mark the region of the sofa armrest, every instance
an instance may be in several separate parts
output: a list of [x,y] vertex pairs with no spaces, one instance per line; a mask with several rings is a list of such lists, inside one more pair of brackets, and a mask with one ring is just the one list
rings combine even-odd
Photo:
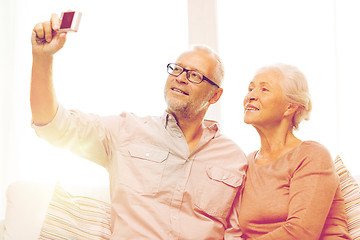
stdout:
[[4,238],[4,232],[5,228],[4,230],[5,224],[4,223],[4,219],[1,219],[0,222],[0,240],[3,240]]
[[18,181],[10,184],[7,189],[7,197],[4,224],[4,239],[11,239],[26,240],[24,239],[34,240],[38,238],[48,205],[52,195],[55,184],[46,184],[42,183]]
[[[8,239],[25,240],[38,240],[41,229],[47,210],[50,201],[53,195],[55,183],[39,183],[35,182],[19,181],[10,184],[7,189],[7,198],[5,215],[5,219],[0,223],[3,231],[3,236],[4,240]],[[68,192],[75,196],[82,196],[89,197],[106,202],[110,203],[109,186],[83,186],[65,185],[65,189],[70,191]],[[2,239],[0,234],[0,240]]]

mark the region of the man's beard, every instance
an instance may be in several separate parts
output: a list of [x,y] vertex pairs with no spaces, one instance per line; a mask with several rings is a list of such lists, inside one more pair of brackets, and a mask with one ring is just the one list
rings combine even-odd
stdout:
[[169,110],[177,116],[181,116],[183,118],[191,118],[192,115],[191,110],[191,103],[187,102],[183,102],[172,99],[168,99],[165,95],[165,100],[167,104],[168,110]]
[[167,104],[168,109],[177,116],[183,118],[190,119],[196,116],[207,107],[206,103],[204,101],[200,106],[196,106],[194,103],[190,102],[186,102],[168,99],[167,95],[166,97],[165,95],[165,100]]

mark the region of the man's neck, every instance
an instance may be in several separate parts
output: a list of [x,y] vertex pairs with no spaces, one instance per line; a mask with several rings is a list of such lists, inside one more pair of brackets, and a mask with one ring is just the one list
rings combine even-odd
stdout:
[[200,141],[204,128],[203,124],[203,120],[204,116],[201,116],[203,115],[191,118],[184,118],[180,116],[175,116],[178,125],[182,131],[188,144],[189,150],[191,152],[194,150]]

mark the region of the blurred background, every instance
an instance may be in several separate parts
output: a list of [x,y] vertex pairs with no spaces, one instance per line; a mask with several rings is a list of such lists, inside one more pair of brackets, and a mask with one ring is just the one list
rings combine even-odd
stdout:
[[68,33],[66,46],[57,53],[54,62],[54,83],[59,101],[67,108],[72,108],[101,115],[117,115],[126,110],[141,115],[161,115],[166,107],[163,96],[163,88],[167,77],[166,64],[173,61],[192,44],[206,44],[218,51],[225,65],[224,93],[220,102],[213,106],[207,117],[221,123],[223,132],[239,144],[247,155],[259,148],[259,138],[254,129],[243,123],[243,111],[242,102],[255,71],[261,66],[279,62],[295,65],[307,76],[313,103],[313,110],[310,120],[301,124],[297,136],[303,140],[315,140],[326,146],[334,158],[339,154],[346,165],[354,175],[360,175],[360,159],[357,150],[360,132],[359,128],[360,78],[359,72],[360,38],[360,2],[356,0],[217,0],[144,0],[120,1],[106,0],[99,1],[87,0],[1,0],[0,5],[0,219],[4,216],[6,185],[17,180],[49,182],[59,181],[82,185],[101,185],[109,183],[107,173],[103,168],[63,150],[55,148],[37,137],[31,126],[29,94],[32,59],[30,37],[34,24],[50,19],[51,14],[71,10],[81,11],[83,15],[78,33]]

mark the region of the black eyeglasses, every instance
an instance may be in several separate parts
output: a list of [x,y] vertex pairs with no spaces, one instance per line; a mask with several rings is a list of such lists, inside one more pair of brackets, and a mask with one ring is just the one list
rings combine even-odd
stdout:
[[219,88],[219,86],[211,80],[202,74],[194,70],[189,70],[182,67],[174,63],[169,63],[167,66],[167,70],[168,74],[175,76],[177,76],[181,75],[184,71],[186,72],[186,76],[189,81],[196,84],[199,84],[204,80],[215,86]]

